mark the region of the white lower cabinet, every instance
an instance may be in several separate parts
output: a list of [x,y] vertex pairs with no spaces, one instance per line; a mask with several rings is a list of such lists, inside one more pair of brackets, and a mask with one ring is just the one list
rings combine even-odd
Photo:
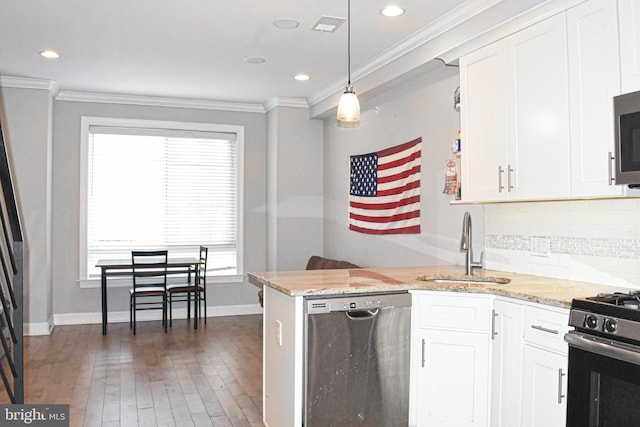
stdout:
[[488,355],[488,340],[486,334],[471,332],[436,330],[420,328],[418,332],[418,338],[421,344],[421,357],[416,376],[418,381],[417,392],[419,397],[417,411],[418,426],[466,427],[487,425]]
[[525,305],[524,310],[523,360],[522,369],[521,421],[520,426],[525,427],[565,427],[566,416],[567,362],[568,346],[564,340],[564,336],[568,330],[568,311],[563,309],[556,309],[539,305]]
[[522,353],[523,331],[523,308],[522,304],[495,298],[493,306],[492,359],[491,400],[491,427],[513,427],[519,425],[521,412],[520,391],[522,380]]
[[465,294],[453,294],[441,292],[419,292],[414,293],[412,340],[411,377],[412,396],[410,402],[410,417],[411,425],[421,427],[479,427],[488,425],[489,387],[489,360],[490,296],[469,296]]
[[566,386],[567,356],[545,349],[525,344],[523,354],[523,369],[522,410],[520,427],[564,427],[566,419]]
[[564,341],[564,335],[568,330],[568,313],[566,309],[554,308],[542,305],[496,297],[493,303],[492,363],[491,392],[491,427],[565,427],[566,400],[567,345]]
[[460,427],[479,426],[506,427],[564,427],[566,418],[567,346],[563,338],[568,329],[568,310],[508,298],[461,293],[415,291],[413,298],[412,323],[410,425],[420,427]]

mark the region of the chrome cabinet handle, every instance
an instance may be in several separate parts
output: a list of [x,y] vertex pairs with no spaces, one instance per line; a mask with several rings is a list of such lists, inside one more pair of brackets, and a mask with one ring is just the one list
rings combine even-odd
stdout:
[[422,356],[421,365],[424,369],[425,365],[425,340],[423,337],[422,342]]
[[562,394],[562,378],[567,374],[563,373],[563,371],[561,367],[558,371],[558,404],[562,404],[562,399],[566,397],[567,396]]
[[549,333],[557,335],[558,333],[559,335],[559,331],[557,330],[546,328],[542,326],[536,325],[531,325],[531,328],[534,329]]
[[502,175],[504,172],[504,168],[503,170],[501,166],[498,166],[498,192],[501,193],[504,188],[504,187],[502,184]]
[[508,187],[508,192],[512,192],[510,191],[515,187],[513,187],[511,178],[512,174],[513,171],[514,173],[514,169],[510,167],[512,166],[510,165],[508,165],[507,177]]
[[612,164],[616,157],[612,156],[612,152],[608,152],[608,156],[607,160],[608,166],[608,183],[611,187],[615,181],[615,177],[613,177],[613,175]]
[[498,335],[498,333],[496,330],[495,326],[496,318],[498,315],[498,313],[496,313],[495,309],[492,309],[492,315],[491,334],[491,339],[494,340],[496,335]]

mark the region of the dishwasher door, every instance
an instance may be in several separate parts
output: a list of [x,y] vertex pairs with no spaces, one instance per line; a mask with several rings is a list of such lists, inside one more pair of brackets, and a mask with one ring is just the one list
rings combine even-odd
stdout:
[[408,426],[409,404],[409,365],[411,296],[407,293],[402,293],[323,299],[306,299],[305,304],[306,316],[305,427],[348,427],[352,426],[383,427],[404,427]]

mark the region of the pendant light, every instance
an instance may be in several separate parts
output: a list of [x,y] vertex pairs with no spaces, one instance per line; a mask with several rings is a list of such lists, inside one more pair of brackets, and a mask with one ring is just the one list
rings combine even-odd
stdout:
[[348,43],[348,82],[338,105],[337,116],[338,123],[344,126],[357,126],[360,119],[360,109],[359,102],[352,85],[351,84],[351,52],[350,48],[351,42],[351,21],[350,17],[351,13],[350,9],[350,0],[348,0],[348,15],[347,19]]

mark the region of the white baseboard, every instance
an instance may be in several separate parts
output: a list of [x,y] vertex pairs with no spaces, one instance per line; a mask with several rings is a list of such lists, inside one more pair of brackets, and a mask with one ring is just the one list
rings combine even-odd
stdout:
[[32,336],[49,335],[54,327],[54,319],[49,319],[49,322],[33,323],[24,323],[23,336]]
[[[24,336],[46,335],[50,334],[54,327],[60,325],[95,324],[99,324],[103,321],[101,313],[91,312],[93,313],[73,313],[57,314],[53,316],[53,320],[48,323],[25,323],[24,328]],[[207,306],[207,317],[214,317],[244,315],[262,314],[264,309],[258,304],[247,304],[247,305]],[[129,311],[120,311],[118,312],[108,312],[108,323],[129,322]],[[161,312],[155,311],[145,311],[137,313],[137,321],[161,320]],[[186,308],[178,308],[173,310],[173,319],[186,319]]]

